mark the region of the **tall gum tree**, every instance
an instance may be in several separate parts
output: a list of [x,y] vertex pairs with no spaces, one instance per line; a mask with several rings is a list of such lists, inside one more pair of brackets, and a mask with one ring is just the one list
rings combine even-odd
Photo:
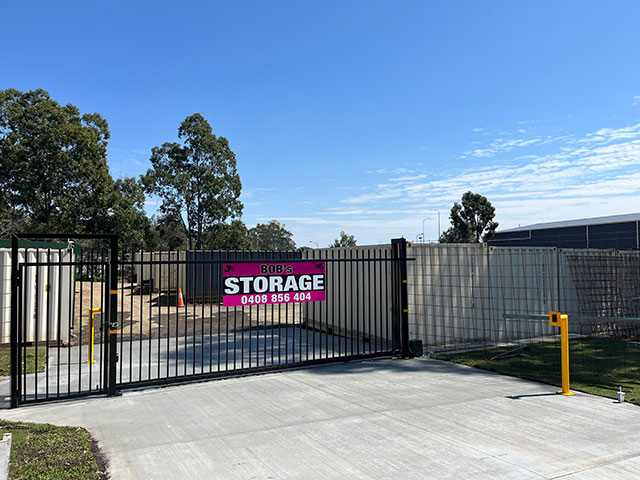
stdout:
[[150,160],[153,166],[142,179],[148,192],[162,199],[160,210],[162,214],[180,218],[187,237],[189,249],[202,249],[205,232],[215,225],[241,216],[243,206],[239,199],[242,187],[236,166],[236,157],[226,138],[214,135],[210,125],[201,114],[197,113],[186,118],[178,128],[178,137],[183,143],[167,142],[159,147],[153,147]]
[[265,250],[288,251],[295,250],[296,246],[291,232],[286,229],[286,225],[282,224],[275,220],[271,220],[268,224],[259,224],[248,230],[248,237],[253,246],[258,250]]
[[462,195],[461,203],[455,202],[450,213],[451,227],[443,233],[440,238],[440,243],[478,243],[481,241],[486,242],[493,236],[499,224],[493,220],[495,216],[495,209],[491,203],[486,197],[469,191]]

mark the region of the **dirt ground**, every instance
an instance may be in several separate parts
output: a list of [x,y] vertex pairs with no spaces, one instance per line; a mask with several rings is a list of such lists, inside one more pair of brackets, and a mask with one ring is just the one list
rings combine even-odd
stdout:
[[[149,292],[141,289],[135,284],[118,285],[118,307],[119,337],[125,339],[153,338],[189,334],[214,334],[262,325],[287,325],[300,324],[302,320],[302,305],[298,303],[283,305],[267,305],[247,307],[224,307],[219,303],[186,303],[184,307],[177,307],[178,300],[175,292]],[[95,342],[101,338],[101,326],[106,303],[104,284],[100,282],[76,282],[74,317],[74,324],[71,341],[71,345],[87,344],[90,333],[90,310],[99,308],[100,312],[94,313]]]

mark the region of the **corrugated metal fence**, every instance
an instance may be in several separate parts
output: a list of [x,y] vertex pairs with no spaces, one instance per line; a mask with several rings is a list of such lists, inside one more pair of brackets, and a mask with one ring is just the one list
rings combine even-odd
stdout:
[[[23,292],[22,305],[25,321],[24,328],[25,342],[56,342],[69,343],[69,325],[72,320],[74,303],[73,278],[76,274],[74,266],[67,265],[74,259],[74,251],[70,249],[55,249],[21,248],[18,252],[20,262],[33,264],[22,269],[22,280]],[[10,343],[11,325],[11,249],[0,249],[0,343],[6,344]]]

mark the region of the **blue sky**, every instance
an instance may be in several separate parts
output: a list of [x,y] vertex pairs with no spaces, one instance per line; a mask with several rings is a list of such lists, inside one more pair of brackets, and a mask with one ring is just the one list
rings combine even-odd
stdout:
[[[5,1],[0,9],[1,88],[47,89],[58,102],[75,104],[84,112],[98,112],[108,120],[112,134],[107,157],[113,177],[136,176],[146,172],[151,147],[176,140],[179,122],[196,111],[205,115],[217,134],[227,137],[236,155],[243,185],[244,221],[250,226],[276,219],[286,224],[298,245],[327,245],[342,229],[355,235],[360,244],[382,243],[403,235],[412,241],[424,226],[426,239],[437,238],[437,209],[444,230],[451,205],[468,189],[486,196],[494,203],[502,229],[538,222],[640,211],[640,2],[397,1],[247,2],[35,2]],[[148,209],[153,212],[157,201],[149,198]]]

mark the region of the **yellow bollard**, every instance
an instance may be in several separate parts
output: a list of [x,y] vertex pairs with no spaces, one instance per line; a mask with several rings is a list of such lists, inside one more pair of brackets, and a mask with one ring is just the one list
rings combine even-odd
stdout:
[[91,335],[89,346],[89,358],[85,363],[89,364],[96,363],[94,359],[94,314],[102,311],[100,308],[93,308],[89,310]]
[[562,381],[562,389],[557,392],[558,394],[567,395],[575,395],[570,390],[569,365],[569,350],[568,327],[568,315],[552,311],[549,315],[549,321],[550,325],[559,327],[561,332],[561,359]]

